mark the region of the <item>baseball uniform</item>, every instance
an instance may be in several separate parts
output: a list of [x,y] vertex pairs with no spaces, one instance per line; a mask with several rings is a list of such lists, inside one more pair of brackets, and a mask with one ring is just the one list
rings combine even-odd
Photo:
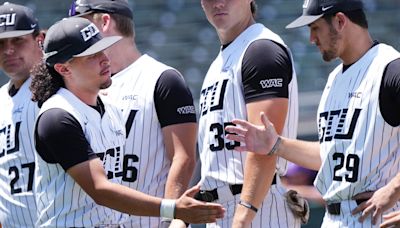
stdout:
[[40,111],[35,132],[36,146],[39,156],[37,156],[37,167],[35,174],[37,181],[35,185],[36,193],[36,200],[38,207],[38,226],[65,227],[92,227],[117,225],[121,218],[122,214],[109,208],[98,205],[93,200],[66,172],[70,167],[94,158],[98,157],[102,160],[106,175],[111,182],[120,183],[122,178],[126,175],[123,171],[122,164],[123,147],[125,142],[125,130],[121,118],[119,110],[98,99],[97,111],[94,107],[86,105],[68,90],[61,88],[58,92],[47,100],[43,105]]
[[5,84],[0,90],[0,105],[1,109],[0,114],[0,223],[5,227],[34,227],[37,218],[36,211],[36,205],[33,193],[34,174],[35,164],[35,150],[32,136],[36,117],[39,110],[37,103],[31,101],[31,94],[29,87],[31,80],[29,77],[19,89],[12,94],[13,89],[9,83]]
[[[112,77],[112,84],[107,90],[107,98],[111,100],[117,107],[121,109],[126,129],[127,139],[124,157],[124,168],[128,167],[128,177],[123,179],[123,183],[131,188],[147,194],[159,197],[164,197],[164,191],[171,162],[168,158],[162,132],[162,128],[170,125],[191,122],[196,122],[196,115],[192,97],[190,91],[185,84],[183,77],[175,70],[156,60],[147,55],[143,55],[129,66]],[[158,227],[160,223],[160,218],[154,217],[135,216],[131,215],[129,221],[123,225],[130,227]]]
[[[399,171],[399,149],[400,127],[389,124],[381,111],[383,104],[380,99],[382,76],[388,64],[394,60],[399,58],[400,54],[387,44],[376,44],[356,62],[350,66],[339,65],[330,75],[322,95],[318,111],[318,125],[322,165],[314,183],[323,196],[329,206],[324,218],[323,227],[373,227],[370,216],[362,224],[357,221],[359,216],[350,216],[353,209],[357,207],[357,202],[350,199],[356,194],[368,191],[374,191],[386,185]],[[398,202],[395,207],[389,210],[398,210],[400,205]],[[380,217],[377,224],[383,222]]]
[[[234,148],[239,143],[226,140],[224,128],[231,123],[233,118],[247,119],[246,103],[262,99],[281,97],[289,98],[288,110],[283,131],[283,135],[290,138],[295,138],[297,131],[298,110],[297,93],[297,84],[295,71],[291,63],[291,55],[288,49],[279,36],[260,24],[254,24],[241,33],[234,41],[223,47],[217,57],[211,65],[203,82],[200,99],[199,128],[198,140],[201,162],[201,189],[218,193],[218,198],[217,202],[223,204],[227,210],[224,219],[218,220],[216,224],[208,224],[209,227],[231,227],[235,208],[240,197],[239,190],[233,190],[241,187],[243,180],[243,173],[246,154],[235,152]],[[287,191],[281,186],[279,176],[276,180],[277,184],[273,184],[262,205],[252,223],[252,227],[300,227],[300,222],[287,207],[283,194]],[[277,65],[286,70],[287,77],[283,77],[282,69],[272,71],[270,69],[254,75],[253,70],[268,64],[260,59],[255,66],[243,67],[248,61],[246,56],[258,51],[267,52],[263,45],[271,45],[275,49],[269,54],[281,53],[289,64],[275,64],[280,58],[272,59],[273,65]],[[279,158],[277,162],[276,171],[278,176],[286,174],[287,160]],[[260,43],[262,48],[257,47]]]

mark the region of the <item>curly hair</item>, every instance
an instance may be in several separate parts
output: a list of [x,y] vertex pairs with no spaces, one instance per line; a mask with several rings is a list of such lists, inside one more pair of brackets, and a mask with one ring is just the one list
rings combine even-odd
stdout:
[[32,90],[32,100],[38,102],[40,108],[44,102],[58,91],[61,87],[65,87],[65,84],[61,76],[53,67],[46,65],[44,61],[34,66],[31,71],[32,81],[30,87],[31,92]]

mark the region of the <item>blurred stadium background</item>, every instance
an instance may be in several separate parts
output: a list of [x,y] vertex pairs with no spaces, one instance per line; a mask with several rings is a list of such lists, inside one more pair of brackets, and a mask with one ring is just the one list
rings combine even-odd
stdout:
[[[136,26],[136,41],[140,50],[176,68],[181,71],[190,87],[197,104],[202,81],[209,65],[219,51],[219,41],[213,27],[207,22],[200,5],[200,0],[128,0],[132,7]],[[300,101],[300,115],[299,138],[308,139],[317,139],[317,133],[315,121],[317,104],[328,74],[338,62],[324,63],[317,48],[308,43],[308,27],[292,30],[284,29],[285,25],[301,14],[301,6],[304,0],[256,0],[258,7],[258,16],[257,21],[264,24],[276,33],[280,34],[293,53],[299,83]],[[400,16],[399,12],[400,0],[364,0],[371,33],[374,39],[390,44],[400,51]],[[73,0],[15,0],[10,2],[23,4],[34,9],[42,28],[47,28],[55,22],[67,16],[68,8]],[[324,208],[315,204],[310,222],[306,227],[318,227]],[[0,72],[0,85],[4,84],[8,79],[4,74]]]

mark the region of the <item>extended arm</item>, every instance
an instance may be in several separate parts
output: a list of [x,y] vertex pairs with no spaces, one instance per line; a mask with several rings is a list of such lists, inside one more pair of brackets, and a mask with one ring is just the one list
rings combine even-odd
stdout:
[[[137,191],[108,181],[101,161],[93,152],[85,137],[81,127],[75,118],[64,111],[60,109],[50,109],[42,114],[38,121],[35,137],[37,143],[36,148],[40,156],[47,161],[54,163],[59,163],[74,180],[80,185],[83,190],[99,204],[127,213],[135,215],[154,216],[159,216],[161,199]],[[207,204],[203,202],[197,201],[191,198],[199,189],[199,187],[194,187],[183,194],[176,202],[175,217],[192,223],[214,222],[216,218],[222,218],[224,211],[221,206],[216,204]]]
[[[160,209],[161,199],[137,191],[121,185],[109,182],[106,176],[100,159],[96,158],[76,165],[67,170],[68,174],[81,186],[84,191],[94,199],[96,203],[128,214],[144,216],[160,216]],[[198,187],[196,186],[185,192],[176,202],[175,217],[188,222],[195,223],[215,222],[216,219],[223,216],[223,210],[218,204],[207,204],[190,198],[198,191]],[[87,175],[82,175],[83,172]]]
[[270,152],[278,137],[281,137],[282,140],[276,151],[276,155],[303,167],[314,170],[319,170],[321,163],[319,142],[311,142],[300,140],[288,139],[280,136],[276,132],[275,128],[265,115],[264,113],[260,113],[260,118],[263,125],[255,125],[243,120],[233,120],[233,123],[241,126],[229,126],[225,128],[228,131],[238,135],[231,134],[227,135],[227,139],[238,141],[243,143],[242,146],[235,148],[239,151],[251,151],[259,154],[266,155]]

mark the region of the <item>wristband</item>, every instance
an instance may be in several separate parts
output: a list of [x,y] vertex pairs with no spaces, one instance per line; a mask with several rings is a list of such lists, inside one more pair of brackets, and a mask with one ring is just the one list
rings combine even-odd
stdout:
[[278,149],[280,145],[282,140],[280,136],[279,135],[274,145],[271,150],[266,154],[268,155],[272,155],[276,154]]
[[175,217],[175,210],[176,200],[170,199],[162,199],[160,207],[160,217],[171,219],[174,219]]
[[247,208],[253,210],[256,214],[258,210],[259,209],[249,203],[243,201],[239,201],[239,204]]

